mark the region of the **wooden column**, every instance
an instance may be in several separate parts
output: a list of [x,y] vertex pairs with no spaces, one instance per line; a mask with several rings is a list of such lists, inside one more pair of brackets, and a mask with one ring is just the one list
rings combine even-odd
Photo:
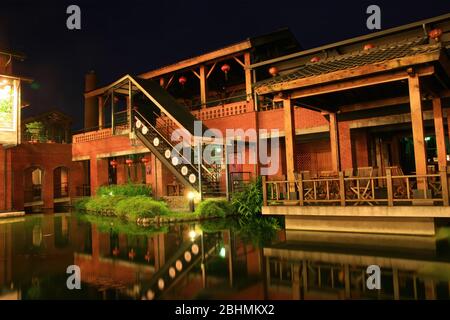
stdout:
[[283,100],[284,116],[285,143],[286,153],[286,162],[287,176],[287,180],[291,182],[295,180],[295,163],[294,159],[295,155],[295,127],[294,108],[292,105],[290,98],[288,98]]
[[98,125],[99,129],[102,129],[104,126],[104,112],[103,105],[104,101],[103,96],[99,96],[98,99]]
[[[413,137],[414,149],[416,172],[417,175],[425,175],[427,172],[427,164],[425,142],[424,138],[423,115],[422,105],[421,100],[420,85],[419,76],[415,75],[409,77],[408,81],[409,87],[410,106],[411,112],[411,120]],[[425,189],[426,185],[423,179],[418,179],[417,185],[418,189]]]
[[202,108],[204,108],[206,107],[207,93],[207,82],[205,66],[201,64],[200,69],[200,93]]
[[331,154],[331,158],[332,170],[336,172],[340,171],[339,151],[338,130],[337,121],[337,117],[335,113],[330,113],[329,116],[329,124],[330,138]]
[[244,55],[244,63],[245,75],[246,91],[247,101],[250,101],[252,98],[252,73],[249,67],[251,63],[250,54],[250,52],[245,52]]
[[444,122],[441,103],[441,100],[438,96],[433,99],[433,110],[435,130],[436,141],[439,170],[446,168],[447,162],[447,158],[445,140]]

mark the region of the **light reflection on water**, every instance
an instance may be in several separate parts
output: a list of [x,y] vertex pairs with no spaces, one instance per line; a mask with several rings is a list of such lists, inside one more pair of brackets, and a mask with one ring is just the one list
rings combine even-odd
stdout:
[[[182,224],[143,230],[132,225],[120,229],[108,220],[94,223],[78,218],[75,214],[56,214],[52,215],[37,215],[0,221],[0,298],[7,299],[448,299],[450,287],[450,250],[448,230],[441,229],[437,238],[420,237],[359,235],[355,234],[279,231],[271,242],[254,234],[252,240],[234,220],[210,222],[202,224]],[[68,290],[66,286],[66,267],[74,264],[81,267],[82,290]],[[365,285],[367,276],[366,267],[374,263],[381,267],[381,290],[368,290]]]

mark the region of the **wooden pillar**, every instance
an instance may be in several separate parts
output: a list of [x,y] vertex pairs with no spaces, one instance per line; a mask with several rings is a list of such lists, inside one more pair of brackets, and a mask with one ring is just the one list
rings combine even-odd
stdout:
[[433,99],[433,110],[435,130],[436,141],[439,170],[446,168],[447,162],[447,155],[446,151],[445,138],[444,123],[441,102],[441,100],[438,96]]
[[287,176],[287,180],[291,182],[295,181],[295,163],[294,159],[295,155],[295,125],[294,108],[292,105],[291,100],[292,99],[288,98],[283,100],[284,116],[285,143],[286,153],[286,162]]
[[99,129],[102,129],[104,126],[104,112],[103,105],[104,101],[103,96],[99,96],[98,99],[98,125]]
[[[409,77],[408,81],[410,102],[411,116],[412,131],[413,135],[414,151],[416,171],[416,175],[425,175],[427,172],[427,163],[425,143],[424,137],[423,116],[422,104],[421,101],[420,84],[419,75],[414,75]],[[418,179],[417,187],[422,190],[426,188],[426,184],[423,179]]]
[[251,61],[250,52],[245,52],[244,55],[244,63],[245,75],[246,93],[246,97],[247,101],[250,101],[252,98],[252,73],[250,68]]
[[331,158],[332,170],[336,172],[340,172],[339,150],[338,132],[337,119],[336,114],[334,113],[330,113],[329,118],[330,143],[331,149]]
[[200,93],[202,108],[206,108],[207,92],[207,82],[205,66],[201,64],[200,69]]

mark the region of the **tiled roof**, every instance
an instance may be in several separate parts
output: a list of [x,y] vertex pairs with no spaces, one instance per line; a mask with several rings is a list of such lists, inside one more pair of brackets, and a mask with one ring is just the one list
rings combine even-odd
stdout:
[[315,63],[309,62],[301,66],[292,72],[255,83],[254,87],[256,88],[264,86],[268,86],[297,79],[304,78],[332,72],[351,68],[409,56],[413,56],[419,54],[439,50],[439,44],[428,44],[428,37],[418,37],[400,42],[384,45],[367,50],[363,50],[346,54],[330,57]]

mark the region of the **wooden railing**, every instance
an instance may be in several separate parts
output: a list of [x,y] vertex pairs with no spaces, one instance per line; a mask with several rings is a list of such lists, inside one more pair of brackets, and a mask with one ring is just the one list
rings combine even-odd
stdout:
[[202,120],[206,120],[219,118],[229,116],[242,114],[253,110],[251,104],[244,100],[242,101],[226,104],[222,106],[210,107],[194,111],[191,112],[197,119]]
[[106,138],[112,136],[112,129],[110,128],[104,128],[106,129],[102,129],[94,131],[87,132],[79,134],[73,136],[73,143],[79,143],[92,141]]
[[341,172],[334,177],[315,179],[303,179],[301,175],[294,181],[269,181],[263,176],[263,198],[264,206],[279,205],[298,205],[302,206],[313,205],[368,205],[372,206],[381,205],[389,206],[400,205],[438,205],[449,206],[448,174],[446,170],[435,174],[392,176],[390,170],[386,169],[386,176],[360,177],[347,177]]

